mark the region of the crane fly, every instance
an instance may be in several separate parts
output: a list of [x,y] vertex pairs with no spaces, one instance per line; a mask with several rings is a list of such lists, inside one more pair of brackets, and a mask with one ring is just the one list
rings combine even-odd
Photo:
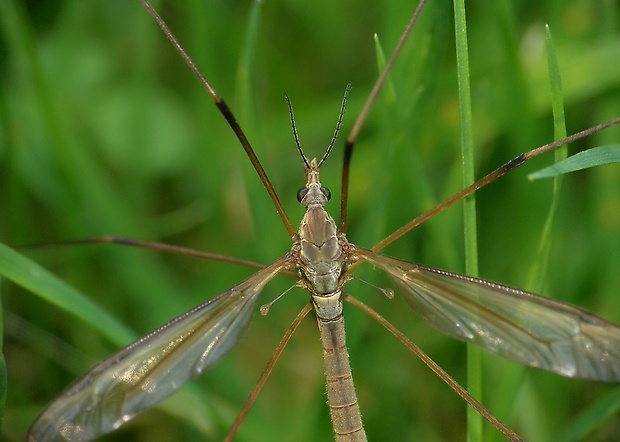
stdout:
[[[31,432],[32,440],[43,440],[56,433],[85,440],[111,430],[140,410],[154,405],[194,376],[207,369],[234,345],[248,325],[252,314],[258,306],[258,296],[268,282],[280,272],[297,270],[302,276],[298,283],[310,292],[318,315],[322,314],[320,304],[324,298],[338,301],[328,320],[340,319],[340,298],[345,296],[344,286],[349,279],[347,269],[366,262],[386,272],[393,280],[401,296],[429,321],[449,335],[474,343],[525,365],[543,368],[567,376],[617,382],[620,357],[618,327],[580,309],[499,284],[391,258],[351,244],[323,210],[327,195],[318,182],[318,168],[327,159],[329,148],[321,161],[307,160],[293,131],[306,169],[308,192],[300,197],[302,204],[310,206],[290,252],[236,286],[174,320],[106,360],[69,388],[45,410]],[[317,245],[311,239],[317,228],[324,240],[334,252],[330,259],[319,260],[321,264],[330,263],[329,270],[317,276],[316,260],[308,257]],[[312,203],[302,203],[309,193],[315,196]],[[319,282],[325,275],[332,279],[332,285]],[[345,427],[345,431],[360,433],[360,427]],[[317,217],[325,222],[320,229],[316,227]]]

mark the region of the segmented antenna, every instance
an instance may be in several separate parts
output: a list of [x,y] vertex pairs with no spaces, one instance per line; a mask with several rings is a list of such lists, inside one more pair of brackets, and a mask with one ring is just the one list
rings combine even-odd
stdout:
[[[329,145],[325,153],[317,166],[319,169],[331,152],[334,146],[341,127],[346,106],[346,101],[351,88],[351,84],[347,84],[341,105],[336,127]],[[295,122],[293,108],[289,96],[285,95],[289,110],[290,119],[293,133],[297,148],[306,168],[310,168],[310,164],[302,149],[298,135]]]

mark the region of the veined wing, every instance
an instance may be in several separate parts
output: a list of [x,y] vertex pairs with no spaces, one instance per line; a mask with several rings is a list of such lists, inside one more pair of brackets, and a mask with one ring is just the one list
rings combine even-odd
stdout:
[[200,374],[216,362],[236,344],[247,327],[255,310],[257,298],[264,286],[283,269],[287,262],[286,256],[258,272],[240,284],[169,322],[100,363],[68,388],[44,410],[31,427],[28,438],[30,442],[60,441],[87,441],[117,428],[139,412],[153,406],[179,389],[184,384]]
[[620,381],[620,327],[613,324],[580,308],[493,282],[393,259],[368,250],[357,249],[358,256],[388,273],[400,288],[405,299],[413,309],[438,329],[456,338],[473,343],[493,352],[524,365],[548,370],[564,376],[614,382]]

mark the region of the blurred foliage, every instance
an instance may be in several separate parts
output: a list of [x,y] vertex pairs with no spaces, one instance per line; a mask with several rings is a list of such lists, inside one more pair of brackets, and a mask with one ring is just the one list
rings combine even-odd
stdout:
[[[264,189],[232,133],[206,93],[137,0],[24,2],[0,0],[0,241],[14,246],[112,234],[177,244],[267,263],[286,253],[291,243]],[[330,140],[346,83],[353,85],[339,142],[321,176],[334,195],[331,210],[337,220],[342,144],[377,76],[373,35],[377,33],[384,51],[391,52],[414,6],[406,2],[265,1],[189,0],[154,4],[220,95],[226,99],[253,144],[295,226],[303,215],[294,195],[303,184],[302,164],[294,147],[284,94],[293,101],[299,135],[308,155],[320,157]],[[620,12],[615,2],[586,0],[486,1],[469,3],[468,27],[478,171],[480,176],[521,153],[550,141],[553,133],[544,43],[544,25],[549,24],[558,53],[570,134],[620,115]],[[366,248],[461,187],[452,10],[445,2],[430,1],[391,74],[393,93],[380,95],[358,139],[352,166],[348,239]],[[141,335],[252,274],[251,269],[111,245],[51,248],[27,253]],[[371,320],[350,308],[346,311],[350,354],[364,419],[370,440],[463,440],[466,408],[460,399]],[[76,377],[117,348],[86,324],[13,285],[3,284],[8,392],[2,440],[19,441],[38,412]],[[620,178],[617,164],[575,173],[565,179],[545,283],[537,292],[580,305],[620,323]],[[153,409],[103,440],[221,440],[284,331],[308,296],[296,290],[274,305],[268,317],[257,316],[243,342],[206,375],[192,383],[206,415],[195,417],[196,408],[171,400],[181,418]],[[551,194],[551,182],[528,182],[526,174],[552,162],[550,154],[478,192],[480,276],[523,288],[535,255]],[[332,436],[325,399],[321,351],[315,326],[310,318],[297,332],[242,428],[237,440],[329,440]],[[493,356],[485,356],[485,405],[527,440],[552,441],[582,412],[618,387],[568,379],[532,370],[521,371]],[[462,213],[455,207],[420,227],[384,251],[400,258],[462,272]],[[459,381],[465,380],[464,346],[430,329],[397,298],[389,302],[377,291],[352,281],[349,292],[367,301],[406,333]],[[620,130],[616,127],[571,146],[570,151],[619,142]],[[596,424],[594,440],[617,440],[620,421],[615,417]],[[292,284],[284,278],[271,284],[262,296],[266,303]],[[359,276],[380,285],[389,283],[371,269],[360,269]],[[255,34],[247,35],[252,7],[260,7]],[[491,429],[487,440],[499,438]]]

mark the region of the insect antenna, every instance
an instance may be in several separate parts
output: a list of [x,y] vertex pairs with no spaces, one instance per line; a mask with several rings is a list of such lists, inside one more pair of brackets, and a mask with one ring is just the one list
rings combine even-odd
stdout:
[[326,160],[335,144],[341,125],[343,118],[345,110],[347,98],[349,93],[351,89],[351,84],[348,84],[345,90],[337,123],[332,139],[324,155],[318,165],[319,169],[325,160]]
[[[336,127],[329,145],[321,160],[320,160],[317,166],[319,169],[331,152],[337,139],[338,134],[340,130],[345,110],[347,98],[351,88],[351,84],[348,84],[345,90],[338,118]],[[291,125],[297,148],[306,168],[310,168],[310,164],[304,153],[299,140],[295,122],[294,114],[291,102],[289,96],[285,95],[288,106]]]
[[305,165],[306,169],[310,169],[310,164],[307,158],[304,153],[300,143],[296,127],[293,108],[290,99],[286,93],[285,97],[287,102],[292,130],[297,148],[300,155]]

